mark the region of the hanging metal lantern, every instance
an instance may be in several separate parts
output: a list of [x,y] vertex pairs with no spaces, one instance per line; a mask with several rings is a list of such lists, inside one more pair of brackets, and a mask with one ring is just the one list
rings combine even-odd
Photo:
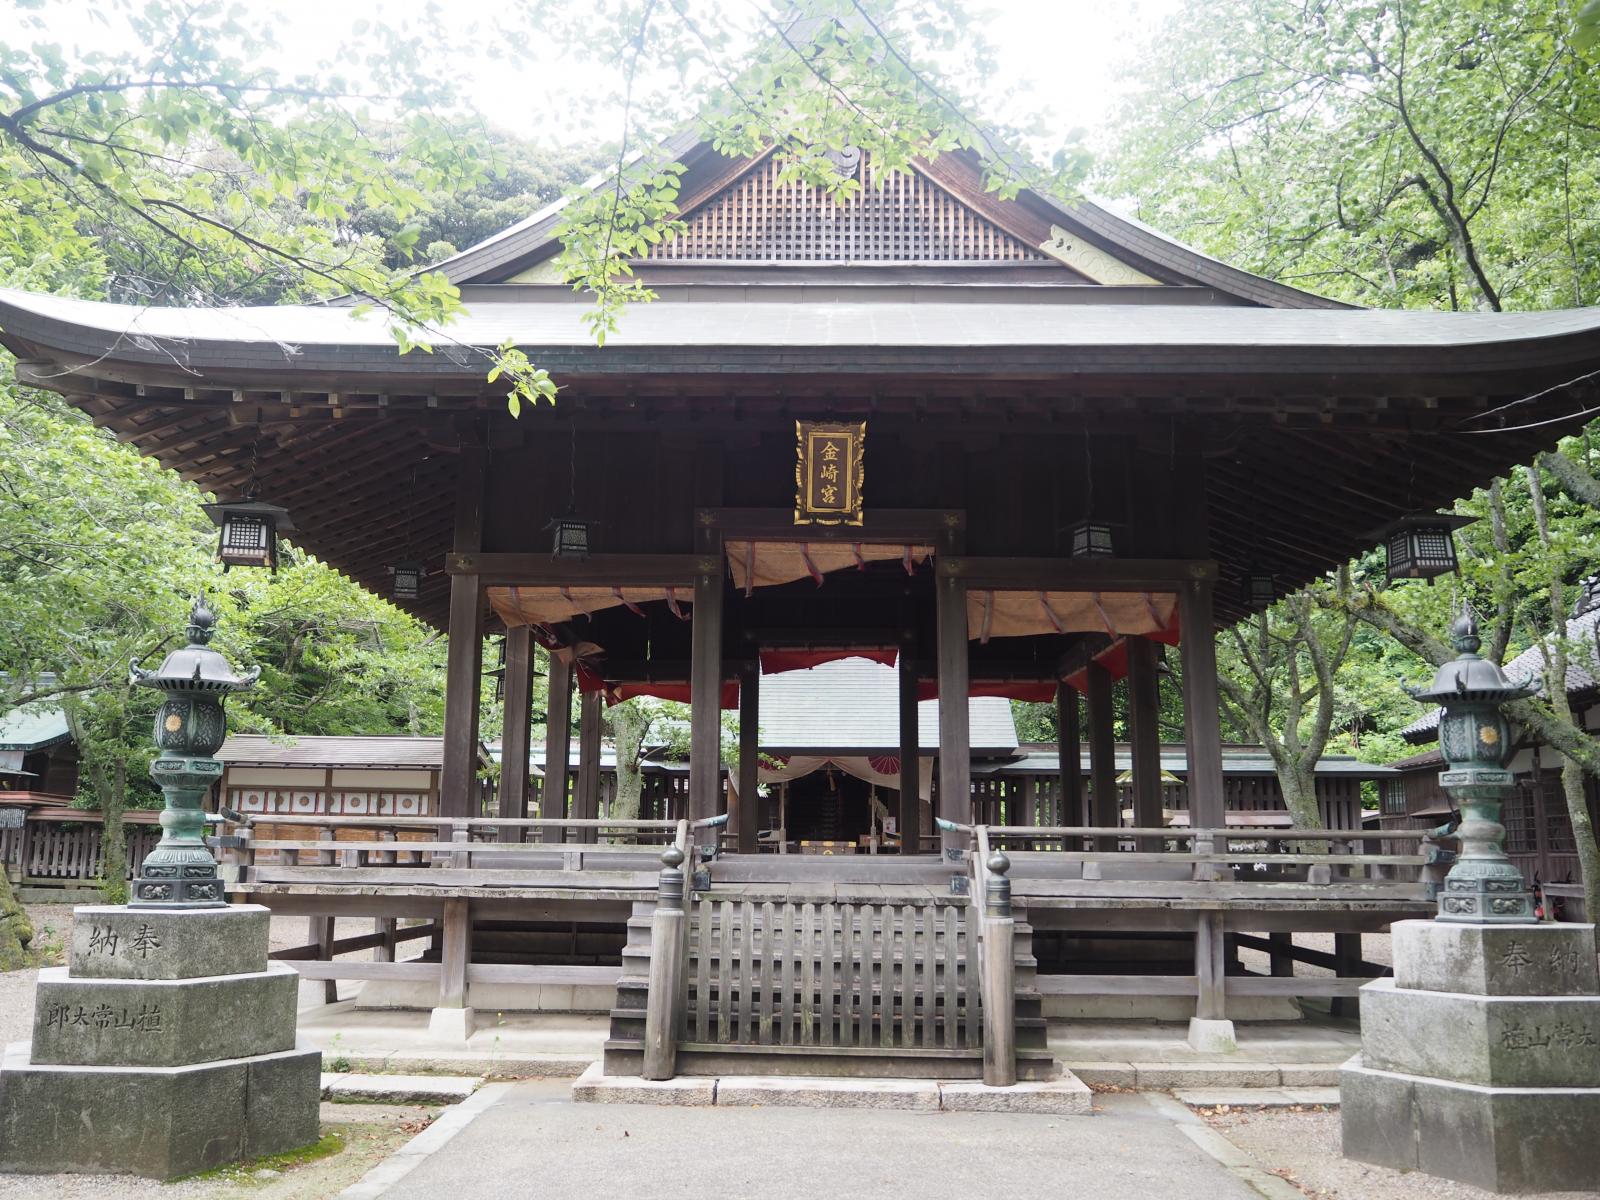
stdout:
[[552,555],[558,558],[586,558],[592,550],[591,532],[597,523],[580,518],[570,512],[566,515],[553,519],[546,528],[554,531]]
[[396,601],[413,601],[419,599],[422,582],[426,574],[424,567],[419,563],[409,562],[395,565],[392,569],[392,581],[391,598]]
[[203,510],[220,529],[217,556],[225,572],[232,566],[270,567],[275,574],[278,565],[277,538],[280,533],[295,532],[286,508],[249,498],[235,502],[203,505]]
[[1453,531],[1473,522],[1474,518],[1450,514],[1414,514],[1399,518],[1377,534],[1387,553],[1387,576],[1392,581],[1407,579],[1431,579],[1455,571],[1459,565],[1453,538]]
[[1270,607],[1277,599],[1277,588],[1275,576],[1265,572],[1252,572],[1245,578],[1242,598],[1250,610],[1257,611]]
[[1112,527],[1108,522],[1086,519],[1070,527],[1070,554],[1075,557],[1112,557],[1115,553]]

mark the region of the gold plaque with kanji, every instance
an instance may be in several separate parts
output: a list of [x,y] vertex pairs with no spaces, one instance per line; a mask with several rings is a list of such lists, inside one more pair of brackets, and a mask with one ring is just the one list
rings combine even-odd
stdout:
[[830,423],[797,421],[797,451],[795,525],[861,525],[863,521],[862,493],[864,474],[864,446],[866,423]]

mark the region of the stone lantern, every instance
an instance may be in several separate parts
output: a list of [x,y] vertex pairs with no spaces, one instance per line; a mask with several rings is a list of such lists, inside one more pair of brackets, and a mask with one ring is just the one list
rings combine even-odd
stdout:
[[1481,642],[1475,617],[1465,611],[1452,625],[1452,639],[1459,656],[1441,666],[1429,688],[1410,690],[1416,699],[1441,706],[1438,743],[1447,767],[1438,778],[1463,815],[1458,832],[1462,849],[1439,894],[1438,920],[1478,923],[1516,923],[1534,920],[1533,899],[1520,872],[1503,850],[1504,828],[1500,821],[1501,805],[1515,784],[1506,764],[1512,752],[1510,725],[1500,709],[1505,702],[1532,694],[1535,685],[1510,681],[1496,664],[1478,655]]
[[201,599],[196,599],[190,613],[187,645],[172,652],[155,672],[143,670],[135,663],[130,666],[131,683],[161,690],[166,698],[156,713],[154,735],[161,754],[150,766],[150,774],[164,792],[165,806],[160,819],[163,837],[144,860],[140,876],[134,880],[130,904],[135,907],[217,907],[226,904],[215,860],[204,841],[205,816],[201,803],[208,789],[221,777],[223,766],[214,756],[225,738],[224,697],[252,688],[259,675],[259,667],[238,676],[220,653],[209,647],[217,618]]

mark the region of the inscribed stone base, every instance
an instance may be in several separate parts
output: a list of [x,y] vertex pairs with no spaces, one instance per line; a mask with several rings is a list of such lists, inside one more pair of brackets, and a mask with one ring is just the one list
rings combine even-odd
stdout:
[[250,973],[265,971],[268,959],[270,910],[260,905],[243,905],[211,909],[165,911],[101,905],[75,907],[69,965],[72,978],[178,979]]
[[166,1180],[229,1163],[281,1153],[315,1142],[319,1134],[320,1052],[304,1043],[292,1050],[263,1056],[176,1067],[103,1067],[51,1065],[31,1063],[26,1042],[9,1046],[0,1065],[0,1172],[39,1173],[69,1172],[130,1174]]
[[1600,996],[1491,996],[1399,989],[1394,979],[1379,979],[1361,987],[1363,1058],[1374,1069],[1482,1085],[1541,1087],[1579,1087],[1600,1084]]
[[1593,925],[1547,923],[1512,925],[1479,925],[1410,920],[1391,925],[1396,987],[1405,990],[1422,990],[1494,996],[1591,996],[1600,991]]
[[258,973],[184,979],[80,979],[70,976],[67,968],[43,968],[38,977],[32,1049],[34,1063],[121,1066],[176,1066],[290,1050],[295,1044],[298,974],[286,963],[274,962]]
[[1341,1070],[1341,1116],[1345,1157],[1401,1170],[1417,1170],[1504,1194],[1551,1191],[1591,1192],[1600,1188],[1600,1087],[1489,1087],[1382,1071],[1367,1067],[1358,1055]]

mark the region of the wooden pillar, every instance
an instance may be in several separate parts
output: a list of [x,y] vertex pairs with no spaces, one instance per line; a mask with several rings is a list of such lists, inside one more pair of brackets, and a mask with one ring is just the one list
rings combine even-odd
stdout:
[[[332,949],[335,938],[335,918],[331,916],[318,916],[309,917],[309,941],[317,946],[317,961],[331,961],[333,957]],[[324,1003],[332,1005],[338,1002],[337,980],[332,979],[323,980]]]
[[[1106,669],[1097,663],[1090,663],[1087,669],[1086,705],[1090,754],[1090,824],[1099,827],[1117,827],[1120,823],[1120,790],[1116,780],[1114,730],[1112,704],[1112,681]],[[1098,849],[1111,850],[1116,848],[1115,838],[1101,838]]]
[[[1362,971],[1363,951],[1361,933],[1334,933],[1335,975],[1340,978],[1358,977]],[[1330,1006],[1330,1015],[1337,1017],[1350,1017],[1359,1015],[1359,1002],[1356,996],[1333,997]]]
[[1080,707],[1077,691],[1065,682],[1058,682],[1056,691],[1058,763],[1058,803],[1053,823],[1068,826],[1088,823],[1089,815],[1085,808],[1081,761]]
[[1267,934],[1271,948],[1269,952],[1270,974],[1274,977],[1290,977],[1294,976],[1293,937],[1292,932],[1274,931]]
[[1180,592],[1181,654],[1188,792],[1192,827],[1223,828],[1225,816],[1212,586],[1210,579],[1185,581]]
[[901,643],[898,659],[898,723],[900,764],[899,773],[899,809],[897,818],[902,854],[917,854],[921,852],[920,745],[917,668],[914,645],[909,640]]
[[[719,536],[714,554],[706,554],[695,580],[692,618],[691,661],[690,768],[688,818],[692,822],[717,816],[721,808],[720,750],[723,610],[723,562]],[[695,834],[698,844],[708,844],[710,837]]]
[[[936,606],[939,712],[939,760],[938,816],[948,821],[966,824],[972,822],[969,710],[968,704],[969,672],[965,582],[961,578],[940,573],[936,585]],[[970,843],[969,835],[941,831],[941,849],[946,860],[959,859]]]
[[[568,776],[570,764],[572,668],[566,660],[553,653],[549,657],[549,671],[547,695],[545,771],[541,792],[541,818],[564,819],[567,815]],[[540,832],[539,841],[563,841],[563,833],[557,829],[547,829]]]
[[1196,1017],[1205,1020],[1225,1020],[1225,984],[1224,939],[1222,913],[1215,911],[1198,912],[1195,942],[1195,959],[1198,990],[1197,997]]
[[[1158,657],[1156,644],[1145,637],[1128,637],[1126,641],[1129,669],[1129,705],[1134,825],[1154,828],[1163,826],[1159,717]],[[1140,843],[1143,849],[1160,850],[1159,839],[1150,839]]]
[[[599,818],[600,760],[602,744],[602,694],[598,691],[584,692],[580,699],[579,759],[576,789],[573,804],[573,816],[578,819],[595,820]],[[598,842],[598,830],[593,827],[575,829],[573,841],[584,843]]]
[[[477,799],[478,727],[481,674],[483,607],[479,574],[452,574],[449,610],[443,757],[439,815],[453,817],[482,816],[475,809]],[[480,447],[468,447],[461,450],[457,482],[453,549],[457,553],[474,554],[481,550],[486,467],[486,452]]]
[[470,960],[471,927],[467,899],[451,898],[443,902],[442,947],[438,1008],[461,1008],[465,1006],[467,966]]
[[738,807],[733,819],[736,823],[737,847],[740,854],[756,854],[759,849],[759,829],[761,822],[761,809],[759,795],[759,703],[760,669],[759,659],[755,659],[741,666],[739,681],[739,732]]
[[[510,628],[506,634],[506,663],[504,679],[504,706],[499,811],[501,818],[527,818],[528,785],[531,733],[531,687],[532,643],[530,626],[522,625]],[[501,827],[498,840],[517,842],[525,840],[523,827]]]

